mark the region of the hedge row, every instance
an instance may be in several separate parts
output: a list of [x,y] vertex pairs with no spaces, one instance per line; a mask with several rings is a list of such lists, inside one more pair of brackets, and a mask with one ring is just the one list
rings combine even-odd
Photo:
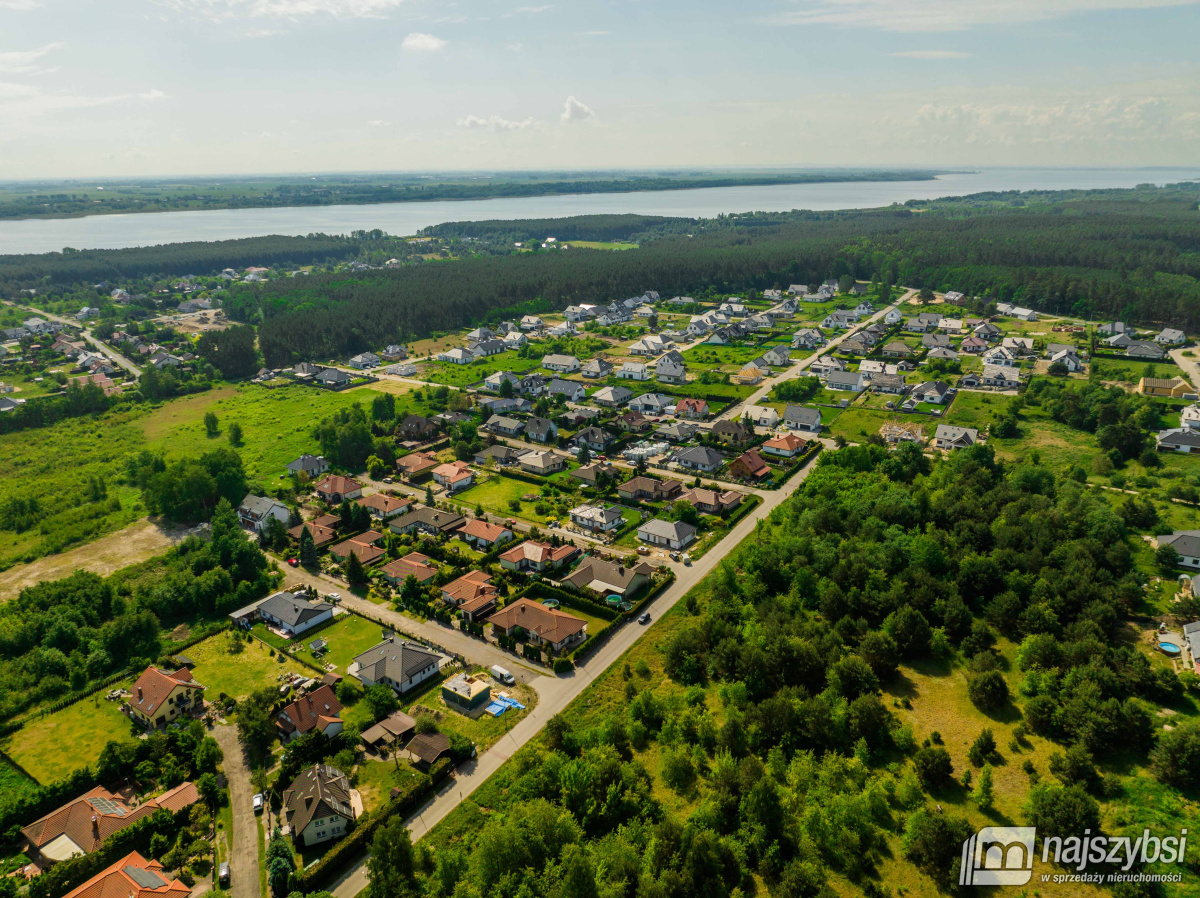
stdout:
[[374,812],[368,812],[359,818],[356,826],[350,833],[332,847],[316,864],[294,875],[291,882],[291,890],[306,893],[323,890],[344,873],[354,859],[367,852],[376,831],[395,816],[407,817],[435,793],[437,785],[446,779],[453,767],[453,762],[446,757],[435,763],[428,776],[422,776],[402,794],[388,801]]
[[781,487],[821,451],[823,444],[818,440],[813,440],[811,446],[797,459],[780,478],[772,483],[770,489],[777,489]]
[[611,622],[620,616],[620,612],[613,609],[603,602],[596,601],[582,595],[549,585],[543,582],[532,582],[521,592],[519,597],[526,597],[538,600],[554,599],[565,605]]
[[611,623],[597,633],[593,634],[571,653],[570,658],[575,665],[581,663],[610,639],[615,631],[626,621],[637,615],[641,608],[656,598],[667,588],[674,583],[676,578],[674,572],[670,571],[665,579],[648,588],[644,586],[641,596],[635,593],[630,611],[622,614],[623,620]]

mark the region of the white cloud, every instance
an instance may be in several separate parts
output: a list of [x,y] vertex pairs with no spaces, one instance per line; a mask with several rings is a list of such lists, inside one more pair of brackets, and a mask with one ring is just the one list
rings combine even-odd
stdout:
[[1048,20],[1078,13],[1118,10],[1134,10],[1193,5],[1198,0],[804,0],[804,8],[780,14],[775,21],[791,24],[825,24],[854,27],[871,27],[890,31],[913,32],[948,32],[986,25],[999,25]]
[[504,45],[506,49],[512,52],[520,52],[523,48],[523,44],[518,41],[508,42]]
[[447,42],[430,34],[414,32],[407,35],[403,40],[401,46],[403,50],[415,52],[437,52],[446,46]]
[[168,98],[167,94],[161,90],[157,89],[152,89],[138,95],[141,100],[152,101]]
[[519,121],[505,119],[497,115],[482,117],[469,115],[457,120],[457,125],[462,128],[473,130],[512,131],[521,131],[536,127],[542,124],[532,117]]
[[0,52],[0,73],[23,74],[35,73],[42,70],[35,63],[45,55],[64,46],[63,42],[54,42],[32,50]]
[[0,9],[8,9],[21,11],[25,11],[33,9],[41,5],[40,0],[0,0]]
[[584,104],[573,96],[569,96],[566,100],[560,119],[564,125],[587,121],[594,122],[598,120],[598,116],[591,108]]
[[554,7],[549,4],[536,6],[523,6],[515,8],[511,12],[504,14],[507,18],[515,15],[530,14],[539,14],[548,11]]
[[344,18],[381,18],[387,12],[401,5],[404,0],[158,0],[165,5],[178,11],[196,14],[218,23],[241,17],[269,17],[295,20],[320,15]]
[[961,59],[968,58],[971,54],[966,52],[946,50],[911,50],[907,51],[894,52],[888,55],[896,57],[927,60],[946,59]]
[[366,124],[370,127],[374,128],[381,127],[385,126],[389,124],[387,121],[381,120],[375,119],[377,120],[369,120]]

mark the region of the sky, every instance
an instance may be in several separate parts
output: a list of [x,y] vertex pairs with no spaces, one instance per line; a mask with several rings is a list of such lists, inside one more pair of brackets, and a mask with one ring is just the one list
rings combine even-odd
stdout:
[[580,0],[0,0],[0,179],[354,171],[663,168],[714,166],[1136,166],[1200,164],[1200,0]]

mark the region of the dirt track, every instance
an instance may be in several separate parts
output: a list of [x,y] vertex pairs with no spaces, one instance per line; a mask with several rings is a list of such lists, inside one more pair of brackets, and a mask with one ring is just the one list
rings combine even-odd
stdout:
[[0,574],[0,600],[14,599],[23,588],[34,585],[41,581],[57,579],[68,576],[76,570],[86,570],[105,575],[132,564],[140,562],[160,553],[180,540],[183,533],[164,529],[147,519],[143,519],[113,534],[55,555],[45,557],[28,564],[18,565]]

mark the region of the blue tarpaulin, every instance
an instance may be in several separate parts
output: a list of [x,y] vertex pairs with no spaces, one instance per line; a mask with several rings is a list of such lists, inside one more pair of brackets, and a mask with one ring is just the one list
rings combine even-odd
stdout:
[[524,705],[514,699],[505,697],[496,697],[492,701],[486,708],[486,712],[497,718],[510,708],[521,709],[525,709]]

